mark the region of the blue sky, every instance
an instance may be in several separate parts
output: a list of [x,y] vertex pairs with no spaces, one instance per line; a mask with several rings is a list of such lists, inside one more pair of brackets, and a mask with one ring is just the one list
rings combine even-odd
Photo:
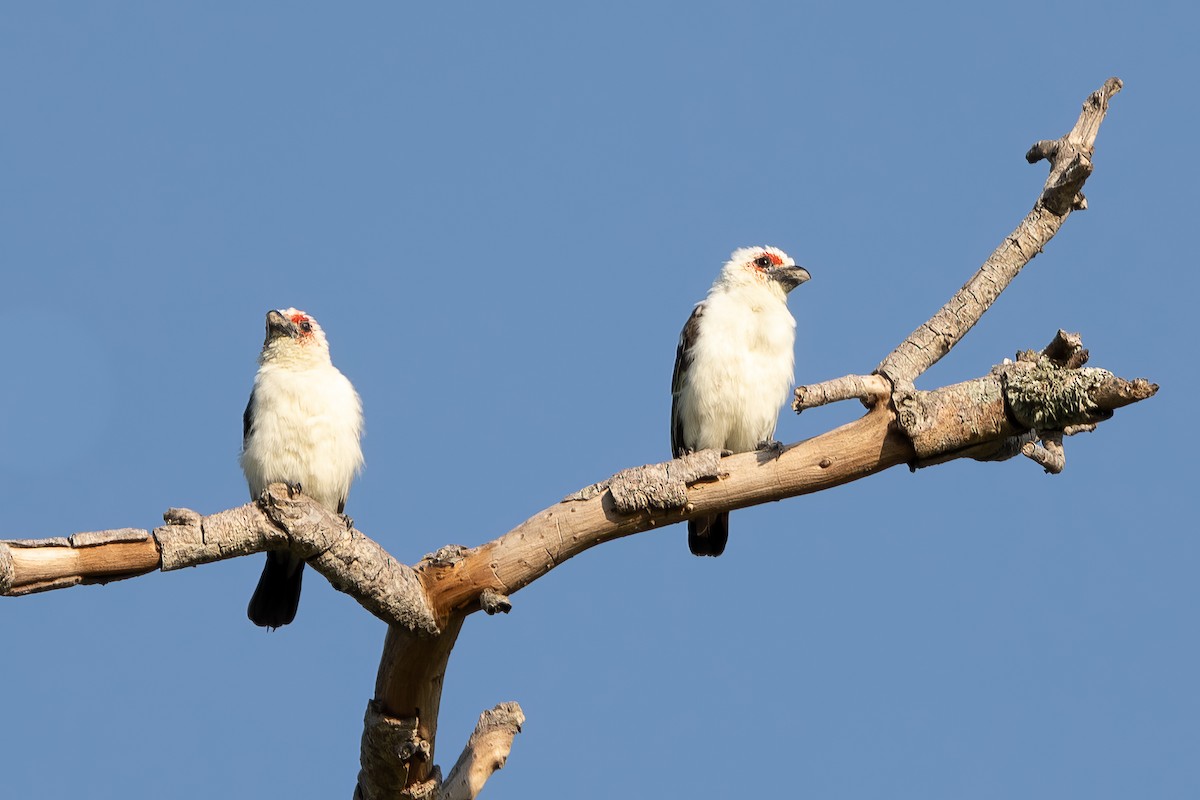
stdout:
[[[1099,136],[1087,212],[1075,215],[956,351],[922,379],[926,389],[975,376],[1018,349],[1043,346],[1059,327],[1081,332],[1096,365],[1161,383],[1161,394],[1068,444],[1066,473],[1052,478],[1027,461],[892,471],[830,492],[735,513],[729,550],[719,561],[688,556],[682,525],[590,550],[517,595],[510,616],[468,620],[448,672],[436,760],[448,768],[482,708],[517,699],[529,718],[506,767],[485,789],[489,798],[723,797],[756,794],[829,798],[1194,797],[1200,792],[1194,433],[1195,372],[1187,358],[1197,289],[1194,246],[1196,10],[1189,4],[1048,3],[1034,12],[1013,6],[756,3],[632,4],[44,4],[13,6],[0,21],[0,197],[4,382],[0,384],[0,538],[37,537],[124,526],[153,527],[171,505],[212,513],[248,499],[235,456],[266,309],[297,305],[318,317],[365,404],[367,466],[347,505],[360,528],[409,564],[446,543],[483,543],[570,492],[622,468],[668,457],[669,376],[679,329],[734,247],[774,243],[810,269],[814,279],[793,294],[800,382],[868,371],[964,281],[1028,210],[1046,174],[1022,159],[1032,142],[1067,132],[1085,96],[1113,74],[1126,81]],[[243,617],[261,563],[258,558],[0,602],[5,696],[0,758],[4,795],[47,797],[347,797],[357,770],[359,736],[384,626],[310,574],[297,623],[268,636]],[[777,436],[790,442],[820,433],[857,413],[850,404],[781,418]]]

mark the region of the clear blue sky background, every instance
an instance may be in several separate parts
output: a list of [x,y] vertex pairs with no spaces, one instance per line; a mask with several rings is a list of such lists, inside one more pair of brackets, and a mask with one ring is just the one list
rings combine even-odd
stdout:
[[[170,505],[212,513],[247,501],[236,455],[266,309],[295,305],[316,314],[366,405],[366,468],[348,503],[359,527],[409,564],[446,543],[481,544],[582,485],[668,455],[669,380],[678,330],[732,248],[765,242],[785,248],[814,275],[793,297],[802,383],[866,371],[951,294],[1029,210],[1047,171],[1022,160],[1030,143],[1067,132],[1084,98],[1112,74],[1126,80],[1099,137],[1087,212],[1075,215],[958,349],[922,380],[927,388],[979,375],[1020,348],[1042,347],[1059,327],[1082,332],[1096,365],[1161,383],[1160,396],[1069,442],[1067,472],[1052,478],[1026,460],[892,472],[826,493],[735,513],[729,551],[718,561],[690,557],[680,525],[588,551],[517,596],[511,616],[468,620],[448,672],[436,760],[448,768],[482,708],[518,699],[529,719],[487,797],[1190,798],[1200,796],[1195,483],[1196,132],[1197,14],[1193,4],[1049,3],[1043,5],[790,3],[579,4],[46,3],[11,5],[0,20],[0,316],[6,336],[0,392],[0,538],[37,537],[124,526],[154,527]],[[298,622],[270,635],[248,624],[243,611],[261,566],[258,556],[185,571],[1,602],[0,795],[45,798],[348,797],[356,775],[362,713],[371,694],[384,626],[310,573]],[[780,419],[779,438],[797,442],[853,417],[853,404]]]

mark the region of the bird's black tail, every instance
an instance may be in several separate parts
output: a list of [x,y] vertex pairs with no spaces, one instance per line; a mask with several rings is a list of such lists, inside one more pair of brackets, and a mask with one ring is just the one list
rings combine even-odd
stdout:
[[265,565],[247,610],[247,616],[254,624],[262,627],[277,628],[292,622],[297,612],[301,591],[304,562],[287,552],[268,552]]
[[694,518],[688,521],[688,542],[690,551],[696,556],[718,556],[723,553],[728,539],[728,523],[729,513],[725,512],[713,516]]

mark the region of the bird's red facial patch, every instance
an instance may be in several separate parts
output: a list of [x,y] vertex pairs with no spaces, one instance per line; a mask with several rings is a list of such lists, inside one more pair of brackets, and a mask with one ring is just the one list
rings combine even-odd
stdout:
[[297,326],[301,333],[301,336],[310,336],[312,332],[312,324],[309,318],[305,315],[297,312],[290,317],[291,322]]
[[784,265],[783,259],[774,253],[764,251],[751,260],[747,266],[754,270],[755,272],[762,273],[766,270]]

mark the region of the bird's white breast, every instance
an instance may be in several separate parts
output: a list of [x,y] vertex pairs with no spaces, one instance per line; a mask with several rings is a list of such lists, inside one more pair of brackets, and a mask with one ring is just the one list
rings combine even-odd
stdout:
[[240,459],[253,498],[272,482],[300,483],[304,493],[334,511],[348,494],[351,482],[363,463],[360,445],[362,418],[360,401],[350,382],[332,365],[320,365],[305,369],[285,368],[268,364],[261,367],[255,379],[254,392],[253,426]]
[[785,402],[793,379],[795,322],[782,297],[763,286],[747,286],[710,294],[705,301],[699,332],[691,352],[692,360],[679,399],[685,446],[693,450],[717,448],[746,453],[773,436],[781,405]]

